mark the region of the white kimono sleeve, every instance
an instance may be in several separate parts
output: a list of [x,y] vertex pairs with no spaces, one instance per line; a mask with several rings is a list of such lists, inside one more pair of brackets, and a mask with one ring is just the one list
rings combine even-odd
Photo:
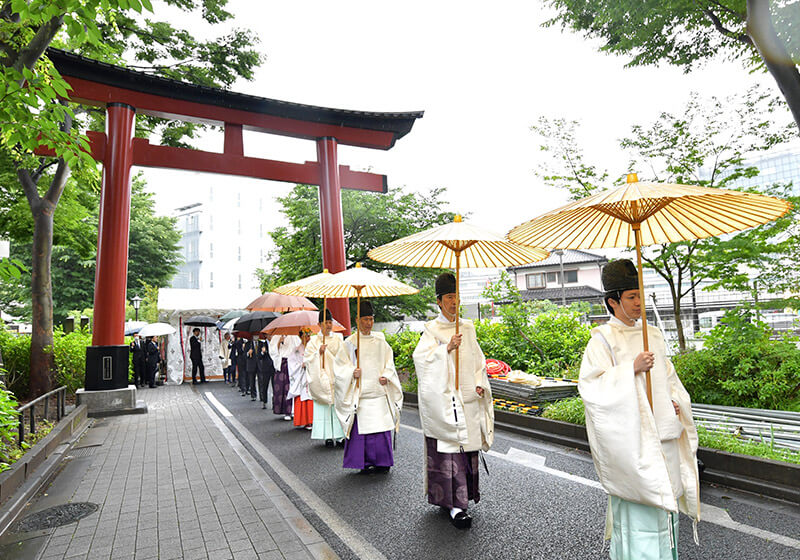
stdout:
[[461,399],[457,398],[451,378],[452,367],[446,344],[442,343],[426,329],[423,333],[413,355],[418,384],[418,407],[423,431],[426,436],[442,441],[459,442],[467,440],[466,426]]

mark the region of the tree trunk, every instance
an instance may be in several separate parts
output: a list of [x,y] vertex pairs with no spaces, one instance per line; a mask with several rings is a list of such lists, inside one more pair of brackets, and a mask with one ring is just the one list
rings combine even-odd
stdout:
[[747,33],[760,55],[766,67],[776,82],[787,103],[797,125],[800,130],[800,72],[776,33],[772,24],[769,8],[769,0],[747,0]]
[[680,297],[675,293],[672,294],[673,304],[673,310],[676,323],[677,336],[678,340],[679,350],[683,354],[686,350],[686,343],[681,314],[681,304]]
[[46,199],[40,198],[37,204],[31,208],[34,220],[32,256],[32,326],[30,368],[30,397],[37,397],[51,389],[55,367],[53,352],[53,300],[51,278],[51,265],[53,230],[53,217],[55,206]]

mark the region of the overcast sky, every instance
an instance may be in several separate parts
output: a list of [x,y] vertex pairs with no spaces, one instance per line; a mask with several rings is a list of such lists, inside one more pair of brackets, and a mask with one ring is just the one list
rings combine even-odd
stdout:
[[[258,32],[266,59],[253,81],[236,84],[234,91],[272,98],[329,107],[373,111],[425,111],[425,115],[389,152],[340,147],[339,163],[388,175],[390,189],[401,185],[416,191],[446,186],[451,210],[471,215],[471,222],[503,234],[517,224],[566,202],[565,194],[544,187],[534,172],[541,160],[536,136],[528,128],[541,116],[580,120],[580,139],[591,161],[606,165],[613,173],[624,173],[627,158],[616,149],[616,139],[626,134],[633,123],[644,124],[655,120],[660,112],[679,110],[692,90],[722,97],[745,90],[757,80],[776,90],[770,79],[749,74],[738,63],[721,61],[689,75],[674,67],[623,68],[626,60],[598,53],[598,43],[569,32],[540,26],[549,17],[539,1],[493,2],[408,1],[400,3],[365,1],[306,1],[264,2],[232,0],[228,9],[237,15],[237,24]],[[316,159],[314,143],[260,134],[245,134],[245,155],[299,162]],[[190,200],[190,189],[198,182],[184,173],[146,170],[149,186],[157,195],[157,207],[162,214]],[[291,185],[204,174],[200,181],[218,184],[246,184],[284,195]],[[203,142],[205,149],[221,150],[222,133]]]

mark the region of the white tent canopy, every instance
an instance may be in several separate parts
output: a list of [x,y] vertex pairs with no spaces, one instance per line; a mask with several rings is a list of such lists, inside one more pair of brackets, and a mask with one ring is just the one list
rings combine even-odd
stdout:
[[[184,321],[195,315],[208,315],[212,317],[218,317],[233,309],[239,309],[260,295],[259,290],[253,289],[235,291],[207,289],[183,289],[161,288],[159,292],[158,308],[159,312],[159,320],[175,327],[176,333],[167,337],[167,382],[171,384],[179,384],[191,378],[191,362],[189,358],[189,340],[193,327],[182,325]],[[201,332],[203,361],[206,379],[222,378],[222,369],[219,357],[222,334],[214,327],[199,327]]]

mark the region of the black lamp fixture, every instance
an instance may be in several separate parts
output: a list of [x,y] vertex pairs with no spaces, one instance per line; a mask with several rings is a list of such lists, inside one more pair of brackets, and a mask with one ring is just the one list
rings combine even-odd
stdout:
[[138,314],[142,299],[137,294],[137,296],[132,297],[131,302],[135,310],[135,320],[138,321]]

